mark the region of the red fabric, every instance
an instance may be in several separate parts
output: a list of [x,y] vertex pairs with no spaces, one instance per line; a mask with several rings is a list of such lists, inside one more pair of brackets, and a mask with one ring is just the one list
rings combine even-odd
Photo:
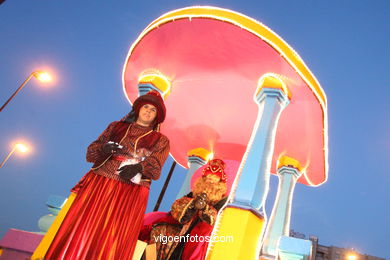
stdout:
[[77,196],[63,222],[44,259],[75,259],[79,260],[86,259],[131,259],[135,248],[138,236],[142,223],[149,193],[149,189],[143,186],[121,182],[95,174],[90,170],[81,180],[73,190],[77,192]]
[[165,212],[151,212],[147,214],[146,214],[144,218],[141,230],[139,236],[139,240],[149,243],[151,239],[150,235],[152,230],[153,225],[157,223],[179,224],[169,213]]
[[[157,180],[161,174],[161,169],[165,162],[168,156],[170,147],[168,139],[162,134],[155,132],[150,132],[151,128],[139,125],[135,123],[128,124],[117,121],[110,124],[97,139],[88,146],[86,157],[87,161],[94,163],[93,167],[96,174],[112,178],[124,182],[131,183],[120,178],[115,174],[121,162],[102,155],[101,149],[103,145],[110,141],[118,142],[123,139],[120,144],[124,147],[117,153],[126,156],[130,158],[134,158],[134,147],[137,140],[140,140],[136,153],[138,157],[145,157],[145,159],[139,163],[143,166],[142,178]],[[149,187],[151,183],[147,181],[145,182],[141,182],[140,185]],[[123,130],[125,125],[130,128],[126,136]],[[146,143],[143,147],[141,141],[146,139],[151,143]],[[121,130],[121,132],[117,132],[117,129]],[[153,135],[153,139],[149,137]],[[159,136],[158,139],[154,137]],[[145,149],[150,151],[145,151]]]
[[123,162],[124,161],[128,158],[126,156],[118,155],[114,155],[113,154],[112,159]]
[[157,211],[155,212],[150,212],[144,215],[144,219],[143,224],[144,225],[154,224],[156,221],[160,219],[168,216],[170,214],[167,212],[161,212]]
[[[154,131],[138,140],[138,143],[137,148],[145,148],[150,149],[156,145],[161,136],[161,133]],[[124,122],[117,122],[117,124],[113,130],[110,137],[110,140],[114,141],[119,143],[124,136],[129,126],[129,124]]]
[[153,132],[144,137],[140,139],[139,140],[137,148],[145,148],[150,149],[156,145],[159,140],[161,136],[162,135],[158,132],[154,131]]
[[[190,242],[191,238],[184,246],[183,252],[180,260],[204,260],[206,255],[209,242],[209,238],[213,230],[213,226],[212,226],[205,222],[201,221],[202,222],[197,223],[194,228],[190,232],[190,236],[193,239],[198,238],[198,241]],[[148,243],[151,241],[150,235],[153,225],[157,223],[163,223],[172,224],[176,225],[179,224],[170,214],[162,212],[153,212],[147,214],[144,219],[143,225],[140,234],[139,239]],[[202,237],[203,241],[200,241],[200,237]]]
[[[190,237],[195,238],[193,237],[198,237],[198,242],[194,241],[193,242],[189,241],[185,244],[181,259],[182,260],[201,260],[205,259],[209,242],[208,241],[208,237],[210,237],[213,229],[213,226],[212,226],[205,222],[200,222],[191,230],[190,235]],[[202,240],[204,241],[199,241]]]

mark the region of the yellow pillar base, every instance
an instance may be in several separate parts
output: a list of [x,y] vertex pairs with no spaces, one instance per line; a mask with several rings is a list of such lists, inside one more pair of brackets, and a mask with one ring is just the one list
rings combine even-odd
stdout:
[[240,260],[245,259],[245,260],[258,259],[259,250],[258,249],[264,226],[264,219],[247,210],[229,207],[223,210],[218,222],[215,226],[217,230],[214,234],[219,241],[223,240],[224,238],[225,242],[210,242],[208,254],[206,258],[207,260],[236,259]]
[[135,250],[133,254],[132,260],[140,260],[144,252],[146,247],[147,247],[147,243],[140,240],[137,240],[137,242]]
[[71,193],[66,202],[58,214],[56,218],[38,246],[31,257],[32,260],[39,260],[43,259],[53,240],[65,217],[73,202],[76,197],[76,193]]

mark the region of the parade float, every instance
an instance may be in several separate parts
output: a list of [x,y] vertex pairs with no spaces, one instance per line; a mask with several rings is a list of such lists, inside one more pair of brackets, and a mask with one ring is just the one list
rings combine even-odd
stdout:
[[[188,169],[187,177],[176,197],[181,196],[190,190],[191,181],[196,171],[212,158],[237,161],[237,171],[231,176],[230,191],[227,202],[219,212],[213,232],[213,236],[233,236],[235,241],[229,243],[213,242],[209,244],[206,259],[256,259],[261,258],[306,259],[310,257],[311,243],[307,241],[289,237],[290,219],[294,188],[296,183],[316,187],[327,181],[328,164],[327,143],[327,105],[326,96],[318,81],[297,53],[279,36],[260,22],[234,11],[207,6],[178,9],[163,15],[148,25],[131,46],[123,67],[123,91],[131,104],[136,98],[152,89],[159,91],[164,98],[168,113],[161,130],[171,141],[171,155],[178,164]],[[34,254],[35,259],[43,256],[75,195],[72,194],[49,231]],[[264,206],[268,193],[271,174],[279,176],[279,185],[272,212],[266,212]]]

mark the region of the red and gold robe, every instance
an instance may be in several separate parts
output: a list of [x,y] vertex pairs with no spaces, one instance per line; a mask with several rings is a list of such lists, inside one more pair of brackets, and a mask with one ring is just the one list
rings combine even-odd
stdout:
[[[171,210],[168,215],[160,218],[150,224],[143,227],[139,238],[151,244],[156,243],[157,256],[157,260],[204,260],[208,245],[207,237],[211,235],[219,209],[226,203],[226,197],[215,203],[208,203],[204,209],[198,210],[194,208],[194,199],[191,192],[188,195],[176,200],[172,205]],[[191,241],[190,237],[194,238],[202,236],[203,241]],[[161,241],[161,236],[173,238],[169,241]],[[182,241],[174,241],[174,237],[181,237]],[[185,238],[190,240],[188,241],[184,242]]]

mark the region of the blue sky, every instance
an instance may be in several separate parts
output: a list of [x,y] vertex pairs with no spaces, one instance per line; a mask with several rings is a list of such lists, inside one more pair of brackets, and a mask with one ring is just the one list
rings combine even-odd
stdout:
[[[45,87],[33,79],[0,114],[0,159],[4,158],[11,148],[11,142],[19,138],[27,139],[33,147],[32,154],[24,157],[13,155],[0,172],[1,177],[0,188],[0,238],[10,228],[38,231],[37,222],[40,217],[48,213],[45,203],[50,193],[68,197],[69,190],[91,166],[85,160],[86,148],[110,122],[120,118],[129,111],[130,107],[122,91],[121,75],[124,62],[130,45],[150,22],[166,12],[179,8],[195,5],[210,5],[234,10],[254,18],[271,28],[297,51],[320,82],[328,98],[329,130],[329,180],[324,185],[314,188],[298,185],[295,192],[291,223],[291,228],[307,235],[317,235],[321,244],[352,248],[362,253],[390,258],[389,220],[390,176],[386,163],[390,154],[390,82],[389,78],[390,56],[388,45],[390,38],[390,1],[302,1],[187,1],[181,0],[153,1],[33,1],[9,0],[0,5],[0,104],[4,103],[13,92],[34,69],[50,67],[56,78],[55,84]],[[185,170],[177,168],[160,209],[168,210],[185,176]],[[148,209],[152,210],[172,161],[170,158],[164,169],[162,178],[152,186]],[[271,190],[267,205],[270,209],[276,191],[277,179],[273,176],[271,180]]]

